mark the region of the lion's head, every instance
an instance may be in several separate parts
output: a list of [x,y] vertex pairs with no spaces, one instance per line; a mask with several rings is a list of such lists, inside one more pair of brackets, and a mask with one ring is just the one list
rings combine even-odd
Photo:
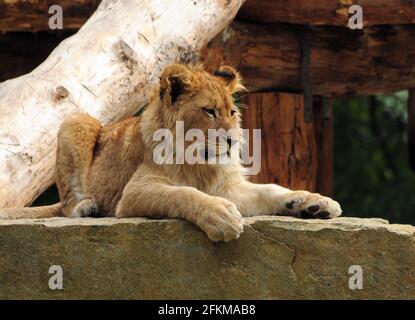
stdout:
[[[173,132],[174,137],[178,136],[177,128],[178,123],[182,124],[186,138],[184,142],[185,148],[194,143],[194,139],[187,139],[195,135],[191,131],[195,129],[203,133],[206,138],[203,147],[204,156],[207,160],[209,150],[215,149],[216,155],[221,154],[240,139],[240,111],[233,101],[233,95],[237,92],[243,90],[240,76],[232,67],[226,66],[211,74],[203,70],[202,66],[191,66],[179,64],[174,64],[165,68],[161,77],[158,95],[149,107],[149,111],[145,116],[147,122],[152,120],[153,124],[145,138],[148,142],[156,129],[164,128]],[[210,132],[213,128],[218,134],[217,138],[211,140]],[[199,152],[201,147],[199,142]]]

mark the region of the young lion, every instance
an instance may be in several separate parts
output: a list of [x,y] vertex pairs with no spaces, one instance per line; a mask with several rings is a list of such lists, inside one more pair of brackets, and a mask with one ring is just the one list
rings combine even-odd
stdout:
[[[254,184],[247,181],[241,173],[242,167],[238,164],[157,164],[153,158],[153,152],[159,143],[152,138],[158,128],[165,128],[175,132],[176,121],[183,121],[185,129],[196,128],[207,134],[208,129],[239,129],[240,115],[232,100],[232,94],[242,87],[238,73],[232,67],[223,67],[212,75],[198,67],[175,64],[167,67],[162,74],[158,94],[147,107],[141,117],[135,117],[104,127],[94,118],[86,114],[76,114],[65,120],[59,130],[56,169],[56,177],[61,203],[49,207],[0,209],[0,218],[43,217],[59,216],[61,212],[67,217],[106,216],[127,217],[178,218],[187,220],[197,225],[214,241],[227,241],[238,238],[243,230],[242,217],[261,215],[286,215],[304,218],[333,218],[341,215],[340,205],[329,198],[305,191],[294,191],[272,184]],[[240,139],[236,135],[226,144],[232,144],[232,139]]]

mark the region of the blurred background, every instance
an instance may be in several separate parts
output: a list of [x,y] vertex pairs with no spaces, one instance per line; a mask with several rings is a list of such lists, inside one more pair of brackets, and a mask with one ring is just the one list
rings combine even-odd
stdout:
[[383,217],[393,222],[415,224],[415,197],[414,193],[415,181],[415,174],[411,168],[409,160],[408,134],[408,91],[400,91],[390,95],[362,96],[346,99],[336,99],[333,105],[334,113],[334,192],[336,197],[341,203],[346,214],[355,215],[361,217]]

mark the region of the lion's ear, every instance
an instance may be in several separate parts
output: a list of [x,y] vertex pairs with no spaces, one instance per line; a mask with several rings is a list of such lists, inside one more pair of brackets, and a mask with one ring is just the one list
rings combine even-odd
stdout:
[[242,80],[238,72],[233,68],[229,66],[222,66],[219,70],[215,71],[213,75],[223,81],[231,93],[233,93],[246,90],[245,88],[242,84]]
[[190,89],[191,81],[191,73],[189,69],[185,66],[180,64],[173,64],[166,67],[163,72],[160,81],[160,99],[165,101],[168,104],[172,105],[177,101],[180,96]]

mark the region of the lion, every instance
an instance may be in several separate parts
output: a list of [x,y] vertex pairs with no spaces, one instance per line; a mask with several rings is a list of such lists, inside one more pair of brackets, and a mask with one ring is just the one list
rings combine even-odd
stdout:
[[[64,120],[59,131],[56,164],[56,182],[61,202],[51,206],[27,208],[0,208],[0,218],[43,218],[61,216],[76,218],[81,217],[117,217],[180,218],[195,224],[213,241],[228,241],[239,238],[243,230],[243,217],[263,215],[283,215],[301,218],[313,218],[326,219],[340,216],[342,212],[339,204],[330,198],[303,190],[293,191],[275,184],[253,184],[242,173],[242,166],[238,163],[222,164],[156,164],[153,155],[158,142],[153,140],[155,131],[160,128],[166,128],[174,132],[177,121],[183,121],[185,128],[197,128],[205,132],[211,129],[235,129],[239,133],[241,116],[239,108],[233,103],[233,95],[243,89],[240,75],[231,67],[225,65],[211,75],[200,66],[173,64],[164,69],[154,96],[142,114],[104,127],[94,118],[87,114],[75,114]],[[235,135],[219,143],[231,143],[241,138]]]

